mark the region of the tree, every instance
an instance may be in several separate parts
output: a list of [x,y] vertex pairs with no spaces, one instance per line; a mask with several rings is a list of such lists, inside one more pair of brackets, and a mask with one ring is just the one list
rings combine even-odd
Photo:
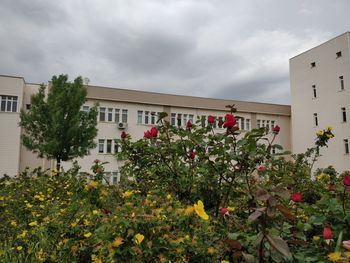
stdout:
[[21,120],[19,124],[25,131],[22,137],[24,146],[41,157],[57,160],[56,169],[60,170],[61,161],[67,161],[77,157],[82,157],[90,153],[88,151],[96,146],[94,139],[97,134],[97,106],[92,107],[88,112],[81,111],[82,106],[86,100],[87,91],[83,84],[82,77],[77,77],[73,82],[69,82],[67,75],[53,76],[51,86],[48,91],[46,100],[45,87],[42,83],[39,89],[39,92],[31,97],[31,108],[27,111],[21,110],[20,117]]

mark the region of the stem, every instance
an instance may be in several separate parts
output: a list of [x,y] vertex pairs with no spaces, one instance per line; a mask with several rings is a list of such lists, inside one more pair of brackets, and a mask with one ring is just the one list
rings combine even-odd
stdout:
[[342,203],[342,207],[344,215],[345,217],[346,215],[345,204],[346,190],[346,188],[348,187],[344,186],[343,197]]

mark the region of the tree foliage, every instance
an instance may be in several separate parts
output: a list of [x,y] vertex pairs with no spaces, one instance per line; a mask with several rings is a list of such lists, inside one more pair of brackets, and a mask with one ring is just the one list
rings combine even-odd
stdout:
[[52,76],[52,82],[46,98],[45,91],[46,87],[41,85],[38,93],[31,96],[31,108],[27,111],[21,110],[20,119],[21,117],[20,125],[25,131],[22,137],[23,143],[28,149],[35,153],[40,157],[45,157],[48,159],[55,159],[57,162],[57,168],[59,169],[61,161],[65,161],[84,156],[88,154],[90,149],[95,147],[94,139],[97,134],[97,109],[95,105],[89,112],[81,112],[81,107],[86,100],[87,91],[83,84],[82,77],[78,77],[72,82],[68,82],[68,75]]

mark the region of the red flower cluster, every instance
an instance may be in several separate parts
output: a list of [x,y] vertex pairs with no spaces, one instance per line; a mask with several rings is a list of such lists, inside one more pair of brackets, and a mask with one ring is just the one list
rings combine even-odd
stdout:
[[186,129],[190,130],[192,128],[192,124],[190,120],[188,120],[186,124]]
[[151,129],[144,132],[144,138],[156,138],[158,134],[158,131],[156,127],[152,127]]
[[259,172],[262,172],[266,170],[266,166],[262,164],[258,166],[257,169]]
[[224,127],[231,128],[235,126],[236,125],[236,121],[235,117],[231,114],[226,114],[225,116]]
[[302,194],[299,192],[294,192],[291,196],[291,200],[295,202],[301,202],[302,200]]
[[278,134],[280,131],[280,127],[277,125],[272,129],[273,133]]
[[124,130],[121,134],[121,139],[125,139],[127,136],[126,132]]
[[215,121],[215,117],[211,115],[209,115],[208,118],[208,124],[213,124]]
[[325,240],[330,239],[332,239],[332,229],[329,227],[324,227],[323,236]]
[[350,175],[345,175],[343,178],[343,184],[346,186],[350,186]]
[[190,153],[189,151],[188,158],[192,160],[194,159],[196,155],[194,151],[192,150]]
[[222,207],[224,208],[220,208],[220,213],[223,217],[224,216],[229,214],[229,212],[228,208]]

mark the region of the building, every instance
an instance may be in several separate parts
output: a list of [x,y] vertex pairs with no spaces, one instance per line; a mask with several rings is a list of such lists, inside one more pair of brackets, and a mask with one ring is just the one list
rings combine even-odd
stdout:
[[316,163],[314,168],[321,167],[326,167],[331,165],[339,171],[350,170],[349,139],[350,141],[350,49],[350,32],[345,33],[290,59],[290,75],[292,115],[292,149],[293,153],[302,153],[313,144],[317,131],[327,128],[329,126],[333,127],[333,132],[336,136],[329,143],[329,148],[320,150],[322,155]]
[[[91,155],[77,159],[82,171],[89,171],[95,158],[107,163],[105,167],[106,174],[112,183],[118,180],[120,163],[115,160],[114,153],[118,150],[118,146],[114,143],[114,138],[119,138],[122,131],[127,132],[134,139],[143,138],[143,132],[156,124],[158,112],[167,112],[169,120],[174,126],[178,118],[184,127],[187,120],[195,121],[210,115],[222,118],[227,112],[225,106],[235,104],[238,110],[237,115],[243,117],[237,122],[241,130],[248,130],[258,127],[267,127],[272,128],[276,125],[281,126],[281,132],[274,143],[282,145],[285,150],[291,150],[290,131],[291,110],[289,105],[282,105],[195,97],[174,95],[94,86],[87,86],[88,92],[87,101],[81,110],[89,110],[95,103],[99,103],[97,147],[91,150]],[[2,126],[0,138],[0,174],[14,175],[28,167],[54,168],[54,162],[40,159],[26,149],[21,143],[20,135],[24,131],[18,126],[20,109],[26,109],[30,107],[30,96],[38,91],[39,85],[28,83],[21,77],[5,76],[0,76],[0,91],[1,101],[0,122]],[[71,167],[71,163],[62,163],[65,169]],[[216,126],[217,131],[224,130]]]

